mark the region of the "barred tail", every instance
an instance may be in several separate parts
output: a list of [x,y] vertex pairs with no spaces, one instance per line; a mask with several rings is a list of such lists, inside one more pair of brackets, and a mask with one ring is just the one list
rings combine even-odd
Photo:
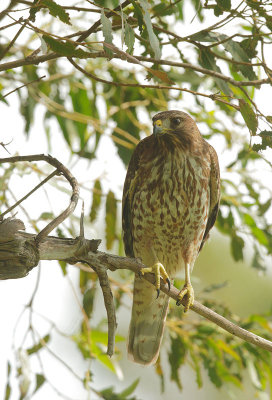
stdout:
[[165,324],[169,301],[169,297],[161,292],[159,298],[156,300],[156,290],[152,284],[135,276],[132,314],[129,331],[128,344],[128,354],[130,359],[135,362],[144,365],[154,364],[158,357]]

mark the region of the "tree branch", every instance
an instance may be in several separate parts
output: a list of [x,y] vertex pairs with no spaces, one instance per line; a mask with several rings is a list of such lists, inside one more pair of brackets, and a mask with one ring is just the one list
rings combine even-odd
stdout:
[[[10,219],[9,221],[5,220],[0,224],[0,279],[20,278],[28,274],[28,272],[38,264],[39,260],[63,260],[71,264],[82,262],[92,266],[93,270],[87,266],[84,270],[94,271],[98,274],[101,287],[103,292],[105,305],[109,319],[108,322],[109,329],[108,348],[108,355],[112,354],[114,343],[114,336],[116,325],[114,304],[109,282],[107,276],[107,269],[114,271],[118,269],[128,269],[139,275],[141,268],[145,267],[140,261],[136,259],[118,256],[97,251],[96,250],[100,242],[99,240],[88,240],[83,238],[69,239],[64,239],[48,236],[40,243],[38,249],[35,240],[35,235],[18,231],[23,226]],[[191,309],[193,311],[214,323],[231,334],[270,352],[272,352],[272,342],[250,332],[242,328],[208,308],[197,301],[195,301]],[[161,291],[173,299],[177,301],[179,290],[173,286],[168,291],[168,286],[161,281]],[[142,277],[155,286],[155,277],[151,274],[146,274]],[[8,224],[13,224],[12,228],[8,229]],[[9,237],[6,231],[10,232]]]

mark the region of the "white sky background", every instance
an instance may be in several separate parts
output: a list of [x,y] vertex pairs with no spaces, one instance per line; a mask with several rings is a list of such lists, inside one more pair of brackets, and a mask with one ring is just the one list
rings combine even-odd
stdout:
[[[60,329],[70,334],[75,333],[81,321],[81,314],[73,294],[68,280],[63,278],[60,268],[53,262],[42,262],[41,277],[41,282],[34,307],[40,313],[57,322]],[[1,382],[6,382],[6,360],[14,361],[11,348],[14,325],[22,308],[29,300],[35,284],[38,270],[34,269],[27,278],[10,281],[0,281],[0,319],[1,323],[0,358],[0,398],[3,398],[3,387]],[[37,106],[35,114],[35,122],[27,141],[23,132],[24,122],[18,110],[17,94],[13,94],[7,98],[10,104],[9,108],[0,101],[0,111],[2,126],[0,141],[7,142],[12,139],[8,149],[12,155],[17,153],[21,155],[47,153],[47,143],[42,124],[44,110],[42,106]],[[125,176],[125,170],[122,163],[118,157],[113,157],[117,150],[108,137],[102,137],[97,154],[99,159],[92,162],[90,170],[88,161],[82,159],[73,167],[72,172],[85,187],[92,187],[94,179],[103,175],[103,186],[106,192],[110,186],[121,199],[122,186]],[[162,399],[177,398],[178,394],[174,384],[167,388],[166,394],[161,395],[158,378],[154,376],[153,370],[126,363],[124,373],[124,382],[120,382],[120,388],[126,386],[138,377],[142,379],[136,393],[144,400]],[[50,357],[45,356],[48,360],[47,372],[51,380],[60,388],[64,387],[64,392],[71,397],[77,399],[86,399],[85,393],[75,379]],[[84,364],[80,355],[73,343],[55,337],[52,343],[54,350],[69,363],[71,367],[80,374],[84,371]],[[56,123],[52,123],[52,149],[51,154],[67,166],[73,165],[69,152]],[[95,388],[101,388],[116,384],[116,378],[95,362]],[[40,191],[24,204],[31,217],[36,218],[44,211],[48,211],[48,203],[39,203],[39,196],[42,192]],[[271,87],[267,85],[261,89],[261,95],[257,90],[256,100],[265,115],[271,115]],[[184,399],[191,398],[192,394],[196,387],[194,381],[194,375],[185,367],[182,376],[184,390],[179,398]],[[33,187],[33,178],[28,176],[23,178],[13,178],[14,190],[19,198]],[[228,164],[233,155],[228,152],[224,152],[222,142],[215,137],[210,142],[216,149],[219,155],[222,171],[224,175],[224,165]],[[57,208],[61,211],[68,200],[68,196],[48,190],[52,207]],[[203,400],[210,396],[217,397],[217,392],[210,383],[205,383],[204,389],[197,392],[197,400]],[[253,171],[266,186],[271,182],[271,172],[265,164],[257,171]],[[86,226],[86,237],[91,238],[103,237],[104,227],[96,223],[94,228]],[[118,329],[124,336],[127,332],[130,315],[128,310],[123,310]],[[185,28],[181,25],[175,27],[175,31],[181,34],[185,31],[187,35],[199,30],[199,24],[196,17],[193,23]],[[45,387],[37,393],[34,400],[57,399],[56,393]],[[185,95],[183,101],[176,104],[171,104],[171,108],[188,109],[190,102],[190,95]],[[98,323],[104,310],[98,306],[103,301],[101,296],[97,299],[97,308],[92,323]],[[85,202],[88,211],[91,198],[89,191],[81,190],[81,196]],[[48,326],[39,320],[38,330],[41,336],[48,332]],[[16,339],[16,345],[23,339],[19,336],[24,332],[26,320],[20,325]],[[25,216],[18,208],[18,216],[25,222],[27,231],[31,231],[31,226],[27,221]],[[69,275],[72,280],[77,280],[77,268],[70,266]],[[185,13],[192,15],[192,9],[188,3],[185,8]],[[18,393],[14,387],[11,400],[18,399]],[[213,101],[207,101],[207,109],[213,109]],[[1,157],[9,156],[1,148]],[[207,26],[212,24],[217,18],[208,21]],[[77,206],[76,216],[80,211],[80,206]],[[122,346],[124,353],[126,346]]]

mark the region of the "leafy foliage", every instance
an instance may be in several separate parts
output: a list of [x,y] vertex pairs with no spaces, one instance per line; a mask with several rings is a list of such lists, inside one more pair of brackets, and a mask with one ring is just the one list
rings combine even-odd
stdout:
[[[270,355],[267,351],[262,350],[231,335],[227,335],[214,325],[209,322],[199,322],[190,327],[190,323],[184,324],[183,320],[172,319],[171,324],[171,345],[169,353],[169,359],[171,366],[171,378],[177,385],[180,389],[182,386],[181,373],[180,369],[185,364],[189,364],[195,372],[196,380],[198,387],[201,388],[203,384],[202,375],[205,368],[211,381],[216,387],[220,388],[227,382],[242,390],[243,387],[243,375],[242,370],[245,369],[251,374],[254,369],[257,379],[257,387],[259,394],[264,391],[271,377],[270,366]],[[237,321],[237,316],[234,317],[226,307],[221,307],[219,313],[231,320],[235,317],[235,322],[239,324],[240,326],[268,339],[271,331],[269,324],[272,315],[253,315],[246,319]],[[205,305],[214,309],[219,308],[215,302],[207,301]]]

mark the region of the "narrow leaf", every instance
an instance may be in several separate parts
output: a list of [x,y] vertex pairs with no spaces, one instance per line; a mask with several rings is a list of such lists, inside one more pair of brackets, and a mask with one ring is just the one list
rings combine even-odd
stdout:
[[117,207],[117,203],[113,192],[109,190],[109,192],[106,199],[106,246],[108,250],[112,248],[114,240],[115,240],[117,236],[116,233],[116,227]]
[[45,336],[40,340],[41,341],[37,344],[36,344],[32,347],[28,349],[27,350],[27,354],[30,355],[37,352],[44,347],[44,342],[47,343],[48,343],[50,339],[50,335],[49,334]]
[[89,53],[84,51],[81,49],[77,49],[75,44],[72,43],[67,41],[67,42],[62,41],[54,39],[53,38],[49,36],[43,35],[43,39],[51,50],[67,57],[87,58],[91,55]]
[[181,381],[179,375],[179,370],[180,366],[184,363],[185,359],[186,351],[185,344],[180,336],[175,338],[171,337],[171,351],[168,356],[169,361],[171,368],[171,380],[175,381],[181,391],[182,387]]
[[91,315],[92,314],[94,302],[95,294],[95,287],[88,289],[87,290],[84,294],[83,299],[83,307],[89,319]]
[[63,22],[67,24],[71,25],[70,21],[70,17],[69,15],[62,6],[61,6],[54,1],[52,0],[43,0],[39,2],[39,6],[45,7],[48,8],[49,12],[52,16],[57,17]]
[[244,240],[240,237],[238,235],[234,234],[231,239],[231,252],[233,257],[235,261],[238,261],[243,260],[243,256]]
[[126,398],[134,392],[139,383],[140,378],[139,380],[139,378],[137,379],[127,388],[120,393],[120,397],[122,398]]
[[147,29],[150,42],[150,44],[154,52],[155,56],[156,59],[160,59],[161,55],[161,51],[159,43],[159,41],[153,30],[151,18],[148,9],[149,11],[150,6],[147,0],[139,0],[139,2],[143,10],[143,18]]
[[[229,40],[227,41],[222,44],[226,51],[230,52],[233,57],[234,61],[250,62],[250,58],[249,58],[247,53],[246,53],[241,45],[237,42],[233,40]],[[257,79],[257,77],[253,69],[253,67],[245,65],[239,65],[239,69],[245,77],[251,80]]]
[[165,71],[161,71],[152,69],[153,68],[147,68],[146,66],[146,68],[149,72],[150,73],[164,82],[166,82],[168,84],[173,84],[174,82],[170,79]]
[[38,391],[39,388],[44,384],[45,380],[45,379],[44,375],[40,374],[36,374],[36,386],[34,391],[33,394]]
[[[216,65],[216,62],[214,57],[209,50],[205,50],[201,49],[199,55],[199,61],[202,66],[208,69],[221,73],[221,72],[220,68]],[[221,91],[227,95],[231,95],[232,93],[227,83],[227,82],[224,81],[218,78],[214,78],[214,80],[217,86]]]
[[[101,14],[101,18],[102,30],[104,38],[106,43],[108,43],[112,44],[113,39],[112,30],[112,24],[109,18],[105,16],[104,10],[102,7]],[[106,47],[104,45],[105,52],[109,55],[111,55],[111,51]]]
[[130,25],[125,21],[125,33],[124,40],[127,47],[127,49],[128,53],[132,53],[135,40],[134,32]]
[[11,366],[10,362],[8,362],[7,367],[7,379],[5,391],[5,395],[4,400],[9,400],[11,393],[11,389],[10,382],[9,382],[11,370]]
[[231,10],[231,0],[216,0],[217,5],[222,9],[222,10],[227,11]]
[[258,121],[256,116],[253,110],[249,104],[243,99],[239,99],[239,101],[240,111],[247,126],[253,135],[255,135],[257,130],[258,125]]
[[102,190],[100,181],[97,179],[94,184],[93,191],[93,196],[91,208],[90,213],[90,221],[92,222],[96,219],[98,210],[100,206],[101,202],[101,190]]

